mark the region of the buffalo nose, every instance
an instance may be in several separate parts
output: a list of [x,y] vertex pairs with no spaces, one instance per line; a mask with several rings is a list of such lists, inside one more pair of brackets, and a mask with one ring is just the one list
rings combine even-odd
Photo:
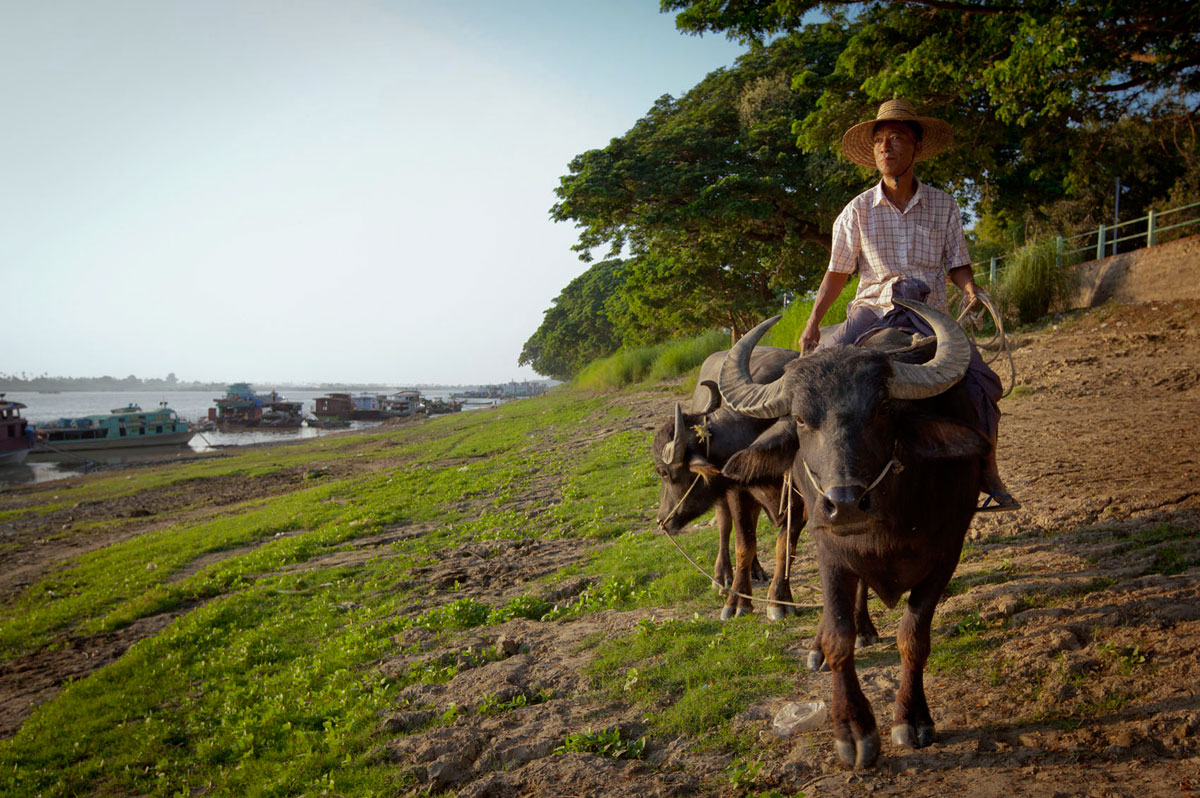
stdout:
[[824,510],[831,521],[853,519],[869,509],[870,497],[861,486],[838,486],[828,490],[824,497]]

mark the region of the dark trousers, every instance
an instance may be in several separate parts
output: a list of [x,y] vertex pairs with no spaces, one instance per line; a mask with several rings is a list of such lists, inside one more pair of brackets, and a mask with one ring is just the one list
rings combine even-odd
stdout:
[[[857,344],[869,333],[884,327],[902,328],[916,331],[923,335],[933,335],[933,330],[924,320],[902,307],[894,306],[892,310],[880,317],[868,308],[858,307],[848,314],[847,319],[822,337],[818,348]],[[971,360],[964,378],[972,404],[976,411],[979,430],[992,442],[996,439],[1000,414],[998,403],[1003,391],[1000,379],[984,361],[972,342],[971,349]],[[893,296],[924,301],[928,294],[928,286],[918,279],[906,278],[898,281],[893,287]]]

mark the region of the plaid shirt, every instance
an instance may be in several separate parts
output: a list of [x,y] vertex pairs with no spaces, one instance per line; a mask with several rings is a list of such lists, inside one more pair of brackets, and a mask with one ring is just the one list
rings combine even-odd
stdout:
[[926,304],[946,311],[946,276],[952,268],[971,264],[957,204],[949,194],[919,181],[916,192],[901,212],[884,195],[881,183],[859,195],[846,206],[834,223],[829,271],[849,274],[860,271],[859,287],[848,311],[864,305],[881,316],[892,308],[892,284],[904,277],[916,277],[931,288]]

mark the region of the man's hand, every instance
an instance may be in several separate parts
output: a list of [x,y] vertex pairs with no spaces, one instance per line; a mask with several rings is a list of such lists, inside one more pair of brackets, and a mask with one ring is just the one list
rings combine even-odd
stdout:
[[978,296],[978,290],[976,284],[972,281],[963,286],[962,289],[966,303],[963,309],[963,313],[969,311],[981,303]]
[[802,355],[806,355],[817,347],[820,341],[820,330],[818,326],[814,326],[806,325],[799,339],[799,344]]

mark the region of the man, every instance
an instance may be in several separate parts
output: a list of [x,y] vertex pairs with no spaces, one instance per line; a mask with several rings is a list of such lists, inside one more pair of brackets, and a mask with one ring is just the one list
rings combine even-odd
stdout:
[[[892,303],[892,297],[916,299],[946,312],[946,276],[962,291],[970,305],[976,304],[979,291],[974,281],[958,208],[951,196],[915,179],[914,164],[942,152],[954,139],[948,122],[918,115],[911,104],[901,99],[881,104],[875,119],[852,126],[843,137],[842,150],[851,162],[880,171],[881,182],[849,202],[833,225],[830,263],[815,297],[813,310],[799,338],[802,354],[821,346],[856,343],[865,333],[882,326],[906,326],[921,329],[924,325],[918,318]],[[979,509],[984,511],[1017,509],[1020,505],[1009,493],[996,467],[995,448],[999,418],[1000,381],[974,350],[965,380],[979,417],[979,427],[991,444],[980,487],[987,496]],[[847,310],[847,320],[822,341],[820,322],[855,270],[861,274],[857,294]]]

